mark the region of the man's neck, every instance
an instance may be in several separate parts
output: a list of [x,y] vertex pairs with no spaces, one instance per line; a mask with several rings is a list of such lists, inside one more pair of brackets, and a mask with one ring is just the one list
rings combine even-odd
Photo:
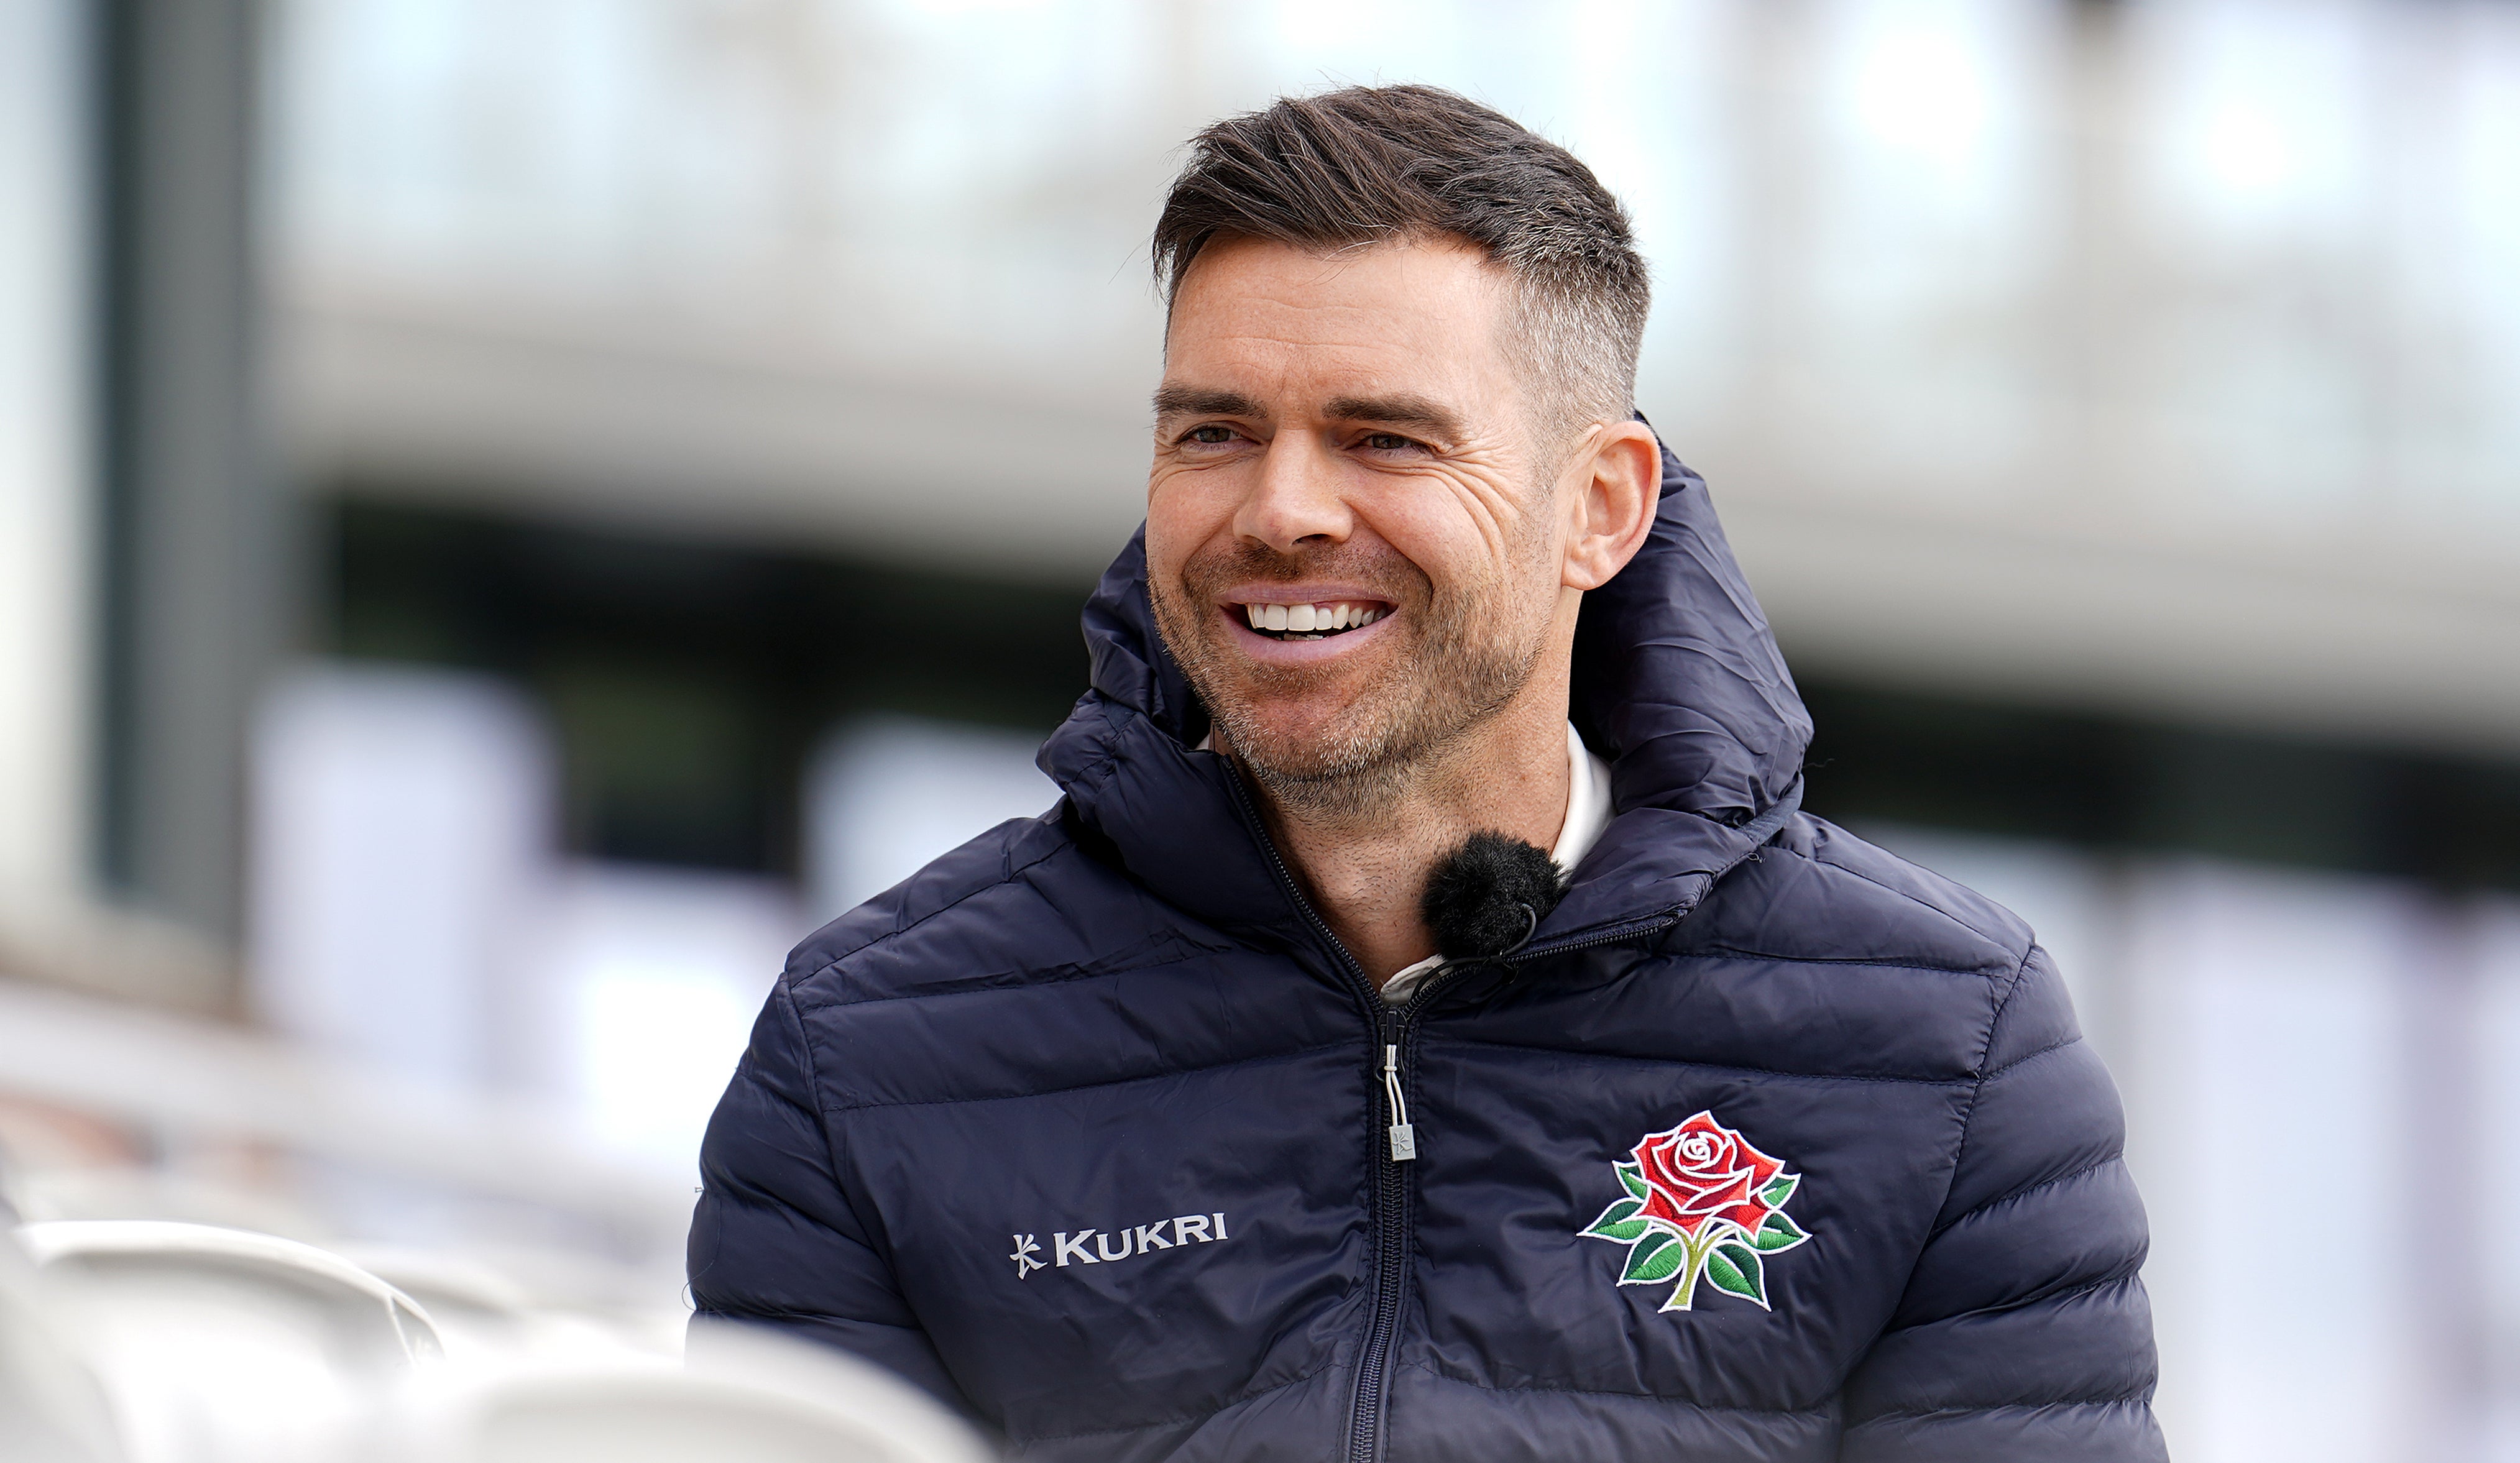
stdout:
[[1363,818],[1327,816],[1295,806],[1254,783],[1271,833],[1304,884],[1325,921],[1376,985],[1436,951],[1419,911],[1419,898],[1431,867],[1476,830],[1495,830],[1547,849],[1553,845],[1569,806],[1569,765],[1565,726],[1567,690],[1562,672],[1555,676],[1536,676],[1507,707],[1410,775],[1372,814]]

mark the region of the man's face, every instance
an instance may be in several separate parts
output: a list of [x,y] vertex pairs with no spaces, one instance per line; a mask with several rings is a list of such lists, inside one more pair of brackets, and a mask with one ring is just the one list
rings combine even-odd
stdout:
[[1561,526],[1525,389],[1499,341],[1513,317],[1509,281],[1468,245],[1441,240],[1357,249],[1328,258],[1265,242],[1218,241],[1200,251],[1175,298],[1158,407],[1147,528],[1150,587],[1161,632],[1238,755],[1279,791],[1347,806],[1504,707],[1529,680],[1560,605]]

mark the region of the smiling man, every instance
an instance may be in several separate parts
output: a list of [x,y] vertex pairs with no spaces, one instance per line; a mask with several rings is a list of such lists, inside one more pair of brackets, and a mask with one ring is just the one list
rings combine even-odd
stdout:
[[1798,812],[1809,722],[1697,479],[1666,453],[1631,406],[1647,282],[1620,207],[1576,158],[1494,112],[1434,89],[1393,86],[1284,102],[1201,134],[1155,231],[1171,304],[1145,526],[1086,608],[1094,687],[1041,757],[1065,793],[1056,809],[988,832],[798,947],[709,1131],[690,1264],[701,1315],[775,1324],[892,1366],[997,1431],[1019,1458],[1079,1460],[2158,1459],[2141,1207],[2122,1166],[2119,1107],[2046,954],[2010,913]]
[[[1210,742],[1250,776],[1271,833],[1338,941],[1378,985],[1435,950],[1418,906],[1430,864],[1475,830],[1498,830],[1547,848],[1565,825],[1580,744],[1566,725],[1572,638],[1584,592],[1604,585],[1634,554],[1651,522],[1660,464],[1652,433],[1627,411],[1630,340],[1566,340],[1597,377],[1535,393],[1549,367],[1514,339],[1540,325],[1518,281],[1469,242],[1441,234],[1376,246],[1301,235],[1289,242],[1222,232],[1187,186],[1165,221],[1178,285],[1157,415],[1147,534],[1148,584],[1162,638],[1217,728]],[[1625,280],[1642,318],[1643,270],[1631,259]]]

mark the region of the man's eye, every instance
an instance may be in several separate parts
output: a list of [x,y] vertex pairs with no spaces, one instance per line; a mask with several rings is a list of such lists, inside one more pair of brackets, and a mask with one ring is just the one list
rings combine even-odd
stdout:
[[1229,426],[1210,424],[1193,428],[1186,434],[1184,440],[1203,445],[1223,445],[1234,440],[1235,431]]
[[1388,452],[1409,450],[1419,446],[1415,440],[1394,433],[1372,433],[1364,439],[1364,445],[1371,450]]

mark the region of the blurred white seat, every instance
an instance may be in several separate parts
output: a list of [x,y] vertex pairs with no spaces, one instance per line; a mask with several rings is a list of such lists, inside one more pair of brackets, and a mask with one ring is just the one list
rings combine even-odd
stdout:
[[490,1261],[471,1254],[376,1244],[342,1246],[339,1254],[424,1306],[450,1358],[464,1362],[496,1357],[605,1360],[681,1357],[684,1312],[676,1306],[669,1314],[626,1316],[557,1288],[530,1288]]
[[74,1340],[111,1396],[132,1463],[281,1463],[323,1455],[419,1362],[442,1351],[428,1313],[398,1290],[337,1256],[294,1240],[210,1226],[156,1220],[74,1220],[24,1224],[16,1231],[24,1251],[45,1270]]
[[27,1257],[4,1234],[0,1234],[0,1458],[12,1463],[117,1463],[121,1455],[105,1396],[46,1311],[40,1280]]
[[355,1245],[343,1247],[340,1256],[426,1308],[433,1328],[451,1356],[470,1351],[509,1350],[517,1335],[529,1321],[533,1304],[523,1290],[494,1269],[463,1256],[395,1246]]
[[425,1378],[358,1457],[405,1463],[985,1463],[993,1454],[970,1430],[920,1391],[877,1367],[817,1348],[765,1336],[719,1334],[696,1345],[686,1367],[659,1360],[601,1363],[531,1360],[445,1369]]

